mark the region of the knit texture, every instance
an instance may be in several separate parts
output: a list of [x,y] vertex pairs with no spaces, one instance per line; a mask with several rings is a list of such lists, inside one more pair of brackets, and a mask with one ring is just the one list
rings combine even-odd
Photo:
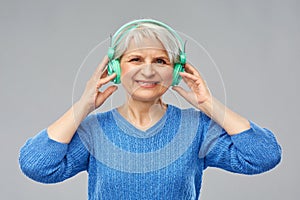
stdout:
[[280,162],[281,156],[281,149],[274,136],[270,130],[261,127],[250,121],[251,128],[231,137],[219,126],[202,112],[192,109],[181,109],[169,104],[165,115],[153,126],[146,131],[142,131],[136,128],[120,115],[116,109],[106,112],[89,115],[81,124],[69,144],[60,143],[50,139],[45,128],[34,137],[29,139],[21,149],[19,159],[20,167],[24,174],[34,180],[44,183],[55,183],[63,181],[82,171],[88,171],[88,200],[112,200],[116,199],[137,200],[194,200],[199,199],[203,172],[207,167],[216,167],[236,173],[247,174],[257,174],[270,170]]

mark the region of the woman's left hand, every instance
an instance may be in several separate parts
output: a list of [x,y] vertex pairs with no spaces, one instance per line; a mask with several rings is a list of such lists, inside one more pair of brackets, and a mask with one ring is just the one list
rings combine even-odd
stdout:
[[250,122],[245,118],[236,113],[229,109],[224,105],[212,96],[204,80],[201,76],[199,72],[190,64],[185,64],[185,72],[180,73],[184,81],[192,91],[187,91],[179,86],[175,86],[172,88],[176,91],[189,102],[198,109],[200,110],[210,117],[220,125],[230,135],[237,134],[250,128]]
[[198,109],[200,109],[201,110],[205,108],[202,106],[206,106],[210,104],[212,100],[212,96],[206,83],[199,73],[193,66],[186,62],[185,67],[185,72],[180,72],[181,77],[191,90],[190,91],[186,91],[186,90],[179,86],[174,86],[171,88],[177,92],[190,103]]

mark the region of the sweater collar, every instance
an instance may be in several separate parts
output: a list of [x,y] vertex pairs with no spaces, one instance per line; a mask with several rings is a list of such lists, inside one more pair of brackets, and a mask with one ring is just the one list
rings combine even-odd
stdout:
[[168,105],[165,113],[159,121],[155,123],[155,124],[146,130],[145,131],[137,128],[123,117],[118,111],[116,107],[112,110],[112,114],[117,126],[125,133],[132,136],[140,138],[148,138],[153,136],[161,130],[164,126],[168,117],[171,113],[173,109],[173,107],[172,105]]

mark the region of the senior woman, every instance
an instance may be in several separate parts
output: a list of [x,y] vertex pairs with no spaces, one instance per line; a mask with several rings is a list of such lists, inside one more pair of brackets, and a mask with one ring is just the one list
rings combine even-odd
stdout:
[[[237,114],[225,106],[212,96],[205,82],[198,71],[190,64],[186,62],[184,45],[178,34],[169,26],[161,22],[150,19],[142,19],[129,22],[120,28],[114,35],[108,52],[88,82],[81,97],[65,114],[52,124],[27,141],[20,151],[19,163],[22,170],[31,179],[44,183],[55,183],[63,181],[82,171],[88,171],[88,199],[136,199],[141,200],[152,199],[193,200],[199,198],[203,171],[208,167],[216,167],[236,173],[247,174],[257,174],[270,170],[280,162],[281,156],[281,149],[272,132]],[[91,113],[96,109],[101,106],[110,95],[116,91],[120,82],[126,91],[126,100],[124,104],[107,112],[99,113]],[[162,101],[162,97],[170,87],[177,92],[193,106],[194,108],[182,109]],[[183,88],[177,85],[182,77],[189,90]],[[115,83],[104,90],[100,89],[111,81]]]

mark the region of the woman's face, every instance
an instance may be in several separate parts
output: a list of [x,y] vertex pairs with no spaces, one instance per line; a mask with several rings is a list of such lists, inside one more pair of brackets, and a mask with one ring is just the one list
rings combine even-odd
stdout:
[[173,66],[170,61],[167,53],[160,41],[156,40],[152,40],[144,38],[142,45],[136,46],[134,40],[131,40],[127,49],[124,53],[120,61],[121,67],[121,82],[124,87],[132,98],[136,100],[143,101],[154,101],[158,99],[166,92],[172,81]]

